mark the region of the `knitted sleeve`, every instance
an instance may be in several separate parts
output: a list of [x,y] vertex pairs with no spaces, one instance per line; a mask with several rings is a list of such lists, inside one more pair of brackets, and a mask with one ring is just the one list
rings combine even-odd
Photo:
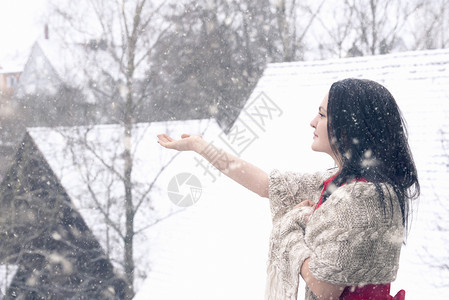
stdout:
[[340,284],[350,286],[355,285],[388,283],[394,280],[398,271],[399,257],[404,235],[404,229],[402,225],[402,217],[398,202],[392,189],[385,186],[382,187],[386,199],[384,208],[381,204],[378,192],[373,183],[357,182],[345,185],[337,189],[320,208],[315,211],[308,222],[305,233],[305,241],[307,246],[311,251],[311,259],[309,263],[309,268],[312,274],[318,279],[335,284]]
[[290,210],[286,213],[275,223],[274,228],[276,228],[272,233],[272,238],[277,242],[271,245],[270,258],[267,270],[266,300],[292,300],[297,299],[297,295],[300,269],[303,263],[310,255],[310,250],[306,247],[304,239],[304,229],[313,211],[312,207],[305,206]]
[[320,193],[320,188],[322,185],[324,180],[331,176],[332,172],[323,172],[311,174],[304,174],[289,172],[282,173],[278,170],[272,170],[269,175],[269,196],[271,212],[273,221],[281,217],[295,205],[305,200],[311,200],[317,203]]

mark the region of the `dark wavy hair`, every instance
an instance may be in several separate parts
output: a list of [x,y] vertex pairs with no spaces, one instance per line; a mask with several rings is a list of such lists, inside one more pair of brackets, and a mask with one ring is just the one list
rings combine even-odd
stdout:
[[[420,195],[420,189],[415,164],[409,146],[405,121],[394,98],[385,87],[374,81],[358,79],[345,79],[332,84],[329,93],[327,111],[328,124],[327,125],[329,140],[331,148],[342,169],[333,181],[336,186],[355,180],[363,178],[370,182],[374,183],[381,196],[380,198],[385,211],[385,200],[393,201],[391,197],[385,197],[380,184],[387,183],[392,186],[399,202],[402,214],[403,225],[408,229],[408,217],[410,201]],[[326,191],[325,198],[329,196],[331,192]]]

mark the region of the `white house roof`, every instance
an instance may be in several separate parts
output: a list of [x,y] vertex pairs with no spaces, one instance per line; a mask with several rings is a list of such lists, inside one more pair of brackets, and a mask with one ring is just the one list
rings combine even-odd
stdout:
[[[65,60],[63,52],[67,52],[69,51],[55,50],[56,47],[43,47],[42,44],[48,44],[51,42],[36,42],[31,49],[30,54],[24,66],[22,75],[18,83],[15,94],[19,97],[23,97],[27,94],[37,94],[41,92],[46,92],[52,94],[56,93],[59,85],[66,79],[64,75],[65,71],[61,68],[57,68],[54,63],[50,59],[57,53],[59,58]],[[45,50],[45,48],[53,48],[53,51]]]
[[[390,90],[397,101],[408,124],[409,132],[409,140],[418,170],[422,191],[421,199],[413,206],[420,208],[413,215],[412,227],[407,247],[404,248],[398,278],[392,289],[404,288],[411,299],[443,299],[443,295],[449,293],[446,283],[446,290],[436,288],[449,279],[449,270],[445,268],[430,268],[430,265],[449,264],[449,222],[447,218],[449,211],[449,115],[449,49],[399,53],[386,55],[314,61],[269,64],[254,90],[230,133],[241,128],[251,128],[249,136],[258,136],[242,156],[267,169],[276,168],[302,171],[322,168],[333,163],[321,155],[310,151],[313,129],[308,125],[317,112],[318,106],[333,82],[349,77],[370,79],[380,82]],[[431,261],[422,259],[429,256]],[[432,274],[432,276],[422,276],[422,274]]]
[[86,79],[95,78],[95,76],[99,76],[103,75],[102,72],[106,73],[116,80],[120,78],[120,65],[114,61],[107,51],[105,51],[100,48],[94,50],[91,46],[82,44],[63,44],[65,43],[49,40],[42,39],[36,42],[63,81],[67,83],[84,86],[86,83]]
[[0,74],[6,74],[4,75],[13,74],[20,74],[22,71],[22,69],[18,67],[14,68],[6,69],[0,68]]
[[23,70],[24,64],[23,60],[25,59],[22,57],[15,57],[13,58],[11,57],[0,62],[0,73],[21,73]]

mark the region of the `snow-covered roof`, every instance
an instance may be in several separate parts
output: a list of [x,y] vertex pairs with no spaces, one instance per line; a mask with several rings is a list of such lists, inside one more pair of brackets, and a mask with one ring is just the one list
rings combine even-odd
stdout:
[[86,66],[85,62],[87,59],[84,49],[79,45],[73,45],[69,46],[48,40],[40,40],[36,42],[36,48],[38,46],[58,75],[59,78],[64,82],[74,84],[75,86],[84,84],[83,76],[85,72],[83,68]]
[[6,74],[11,73],[20,73],[23,71],[23,67],[24,67],[22,63],[18,61],[17,57],[16,59],[10,59],[0,62],[0,73]]
[[[312,117],[315,113],[320,102],[329,89],[332,83],[341,79],[350,77],[371,79],[382,83],[392,92],[401,108],[409,124],[411,135],[410,139],[417,153],[423,145],[418,139],[437,141],[437,131],[445,124],[449,102],[443,100],[449,98],[449,50],[442,50],[396,53],[397,54],[316,61],[269,64],[255,88],[239,118],[249,124],[253,123],[246,112],[251,111],[252,101],[260,96],[262,92],[273,102],[277,104],[282,113],[278,121],[272,123],[276,130],[295,127],[296,134],[291,142],[294,149],[308,149],[310,145],[306,142],[311,136],[311,131],[307,129]],[[421,124],[424,119],[433,120],[432,124]],[[429,138],[429,129],[434,134],[433,138]],[[256,133],[264,132],[261,130]]]
[[4,75],[13,74],[20,74],[22,71],[23,70],[17,67],[16,68],[6,69],[1,69],[0,67],[0,74],[6,74]]
[[36,42],[61,78],[64,82],[84,86],[86,83],[87,79],[95,78],[97,76],[103,75],[102,72],[106,73],[116,80],[120,77],[120,65],[113,61],[112,57],[104,50],[99,47],[95,50],[93,46],[82,44],[65,44],[61,42],[43,39]]
[[[449,213],[449,136],[449,49],[445,49],[374,56],[314,61],[269,64],[250,97],[234,126],[241,129],[243,123],[259,137],[243,156],[268,169],[275,167],[292,170],[313,170],[332,163],[322,155],[310,151],[313,129],[308,125],[316,113],[321,101],[333,82],[349,77],[370,79],[380,82],[390,90],[397,101],[408,124],[409,140],[418,170],[422,191],[421,200],[414,205],[419,209],[413,216],[412,227],[407,247],[404,248],[398,278],[392,289],[404,288],[412,299],[442,299],[442,290],[434,287],[449,278],[449,270],[442,268],[430,269],[430,263],[424,264],[422,258],[425,254],[436,265],[440,265],[444,261],[449,264],[449,220],[443,216]],[[276,103],[269,110],[258,104],[263,102],[261,98],[267,103]],[[262,118],[257,117],[264,114],[265,126],[258,126]],[[432,296],[420,294],[430,291],[436,294]],[[432,276],[422,276],[422,274],[432,274]],[[439,232],[438,227],[445,229]]]
[[36,42],[31,49],[30,54],[23,69],[22,74],[15,91],[15,96],[22,97],[28,94],[36,94],[43,92],[54,94],[57,90],[58,86],[63,82],[61,77],[53,66],[52,64],[38,42]]

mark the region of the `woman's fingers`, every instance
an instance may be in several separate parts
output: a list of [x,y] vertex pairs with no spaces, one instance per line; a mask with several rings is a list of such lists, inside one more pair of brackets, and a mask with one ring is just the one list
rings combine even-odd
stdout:
[[170,138],[170,137],[165,134],[159,134],[156,136],[160,139],[158,140],[166,141],[172,138]]
[[315,206],[315,202],[314,202],[310,200],[306,200],[307,203],[306,204],[307,206],[311,206],[311,207]]
[[309,206],[311,207],[315,206],[315,203],[313,201],[309,200],[305,200],[294,206],[294,208],[296,208],[305,206]]
[[159,134],[157,135],[158,139],[158,143],[162,146],[166,148],[172,149],[180,151],[186,151],[193,150],[194,145],[194,141],[199,137],[202,137],[198,135],[194,135],[186,134],[185,133],[181,135],[181,139],[177,140],[173,139],[169,136],[165,134]]
[[165,147],[169,148],[171,143],[174,141],[172,138],[165,134],[159,134],[157,135],[158,139],[158,143],[164,147]]
[[158,137],[158,141],[159,143],[163,142],[167,142],[168,140],[166,135],[164,134],[158,134],[157,137]]

